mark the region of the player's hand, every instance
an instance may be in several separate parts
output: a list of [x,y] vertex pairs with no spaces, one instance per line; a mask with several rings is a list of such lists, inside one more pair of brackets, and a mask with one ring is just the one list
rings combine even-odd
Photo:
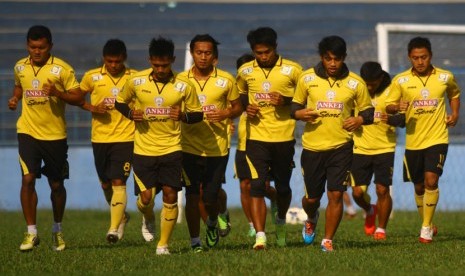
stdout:
[[271,98],[270,101],[270,103],[275,106],[279,106],[283,104],[284,100],[282,96],[279,92],[271,92],[269,93]]
[[8,108],[11,110],[16,110],[19,100],[18,99],[16,96],[11,97],[8,101]]
[[250,104],[246,107],[246,111],[248,118],[252,118],[256,117],[259,113],[260,110],[258,106],[254,104]]
[[308,109],[303,109],[296,111],[296,118],[305,122],[314,123],[320,115],[318,112],[313,109],[307,108]]
[[454,114],[453,114],[446,116],[446,123],[447,127],[453,127],[457,124],[458,118],[458,116]]
[[178,105],[173,105],[175,106],[171,106],[170,110],[170,114],[169,115],[170,119],[174,120],[175,121],[180,121],[181,119],[182,114],[181,107]]
[[209,122],[214,123],[222,121],[230,117],[230,111],[227,109],[223,110],[215,109],[213,110],[211,110],[205,113],[206,118]]
[[401,100],[399,104],[399,112],[406,112],[408,108],[410,103],[407,101]]
[[386,113],[381,113],[381,117],[380,118],[381,122],[386,123],[387,125],[388,119],[388,114]]
[[359,128],[362,125],[363,121],[363,120],[361,116],[356,116],[358,117],[350,117],[344,120],[343,125],[343,129],[348,130],[346,131],[352,132]]
[[43,90],[44,94],[45,94],[50,97],[53,96],[57,96],[59,92],[56,87],[54,83],[49,79],[47,79],[47,84],[46,82],[43,86]]
[[134,109],[133,111],[132,109],[132,114],[131,119],[134,121],[139,122],[144,120],[144,112],[142,110]]
[[92,104],[90,112],[91,111],[93,113],[101,114],[105,114],[107,112],[108,108],[103,102],[95,106],[93,105]]

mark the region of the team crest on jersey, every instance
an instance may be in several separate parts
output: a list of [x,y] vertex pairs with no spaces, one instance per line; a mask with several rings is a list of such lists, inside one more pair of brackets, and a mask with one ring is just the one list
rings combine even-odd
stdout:
[[198,95],[198,97],[199,101],[202,106],[206,103],[206,99],[207,99],[206,95],[202,94],[200,95]]
[[16,66],[16,71],[18,72],[22,72],[25,68],[25,66],[23,65],[20,65]]
[[290,75],[292,71],[292,67],[290,66],[283,66],[281,69],[281,73],[284,75]]
[[60,75],[62,68],[63,67],[57,66],[53,66],[50,71],[51,74],[59,76],[57,75]]
[[33,79],[31,85],[32,83],[32,87],[35,89],[38,89],[40,85],[40,81],[37,79]]
[[440,81],[447,82],[449,78],[449,74],[444,73],[440,73],[438,78]]
[[247,75],[252,73],[253,71],[253,67],[252,66],[244,68],[241,72],[242,75]]
[[430,93],[428,89],[425,88],[421,90],[420,93],[423,99],[427,99],[429,97]]
[[328,90],[326,93],[326,95],[327,99],[331,101],[334,100],[336,93],[336,92],[332,90]]
[[308,74],[310,75],[305,75],[304,78],[304,83],[313,82],[311,81],[315,80],[315,76],[316,78],[315,74]]
[[225,88],[227,84],[227,80],[223,79],[219,78],[221,79],[217,79],[215,83],[215,86],[222,88]]
[[157,107],[161,107],[163,105],[164,99],[163,97],[155,97],[154,101]]
[[407,82],[408,80],[409,82],[409,78],[407,77],[402,77],[398,79],[398,84],[402,84]]
[[100,74],[95,74],[93,75],[92,76],[92,81],[95,82],[99,81],[104,77]]
[[134,86],[137,86],[142,85],[146,83],[146,79],[144,78],[135,78],[133,81]]
[[264,81],[262,84],[262,90],[265,92],[269,92],[271,89],[271,82],[267,81]]
[[120,90],[118,87],[114,87],[111,89],[111,93],[115,98],[117,96]]
[[351,79],[347,82],[349,83],[347,84],[350,89],[356,89],[357,86],[359,82],[357,80]]
[[177,82],[176,84],[175,82],[174,89],[174,90],[180,92],[184,92],[186,90],[187,86],[188,85],[184,82]]

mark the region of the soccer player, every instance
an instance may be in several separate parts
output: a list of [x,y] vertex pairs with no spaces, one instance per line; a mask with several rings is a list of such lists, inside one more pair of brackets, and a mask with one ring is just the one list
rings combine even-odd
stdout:
[[[66,191],[63,180],[69,178],[69,169],[67,159],[67,152],[68,148],[66,134],[65,109],[66,103],[74,105],[83,105],[84,98],[81,92],[72,67],[61,59],[52,55],[51,51],[53,46],[52,35],[48,26],[36,25],[29,28],[27,35],[27,49],[29,56],[19,60],[14,67],[15,84],[13,94],[8,103],[9,109],[16,110],[19,101],[22,101],[22,111],[17,124],[19,158],[22,174],[22,182],[20,194],[21,205],[27,226],[27,232],[20,246],[21,251],[31,250],[40,243],[36,225],[37,204],[38,200],[35,186],[37,178],[41,178],[42,174],[46,176],[51,190],[51,197],[54,223],[52,229],[53,250],[62,251],[66,247],[62,230],[62,221],[66,203]],[[44,161],[44,166],[40,167]]]
[[[160,236],[156,251],[157,255],[169,254],[168,243],[177,220],[178,213],[177,200],[178,191],[182,188],[181,179],[182,170],[181,121],[188,123],[200,122],[203,116],[200,104],[194,87],[187,78],[177,75],[171,68],[175,59],[173,41],[161,37],[151,39],[149,50],[149,61],[152,67],[139,72],[129,77],[121,92],[118,94],[115,105],[116,109],[135,123],[133,166],[133,172],[138,193],[137,206],[143,215],[142,226],[142,232],[146,241],[153,240],[155,219],[153,208],[155,195],[162,190],[163,197],[163,205],[161,213]],[[131,108],[128,104],[135,100],[135,105]]]
[[208,216],[206,220],[206,243],[208,247],[213,247],[219,242],[219,234],[225,236],[229,233],[228,213],[219,214],[218,198],[226,168],[229,154],[229,132],[230,124],[228,120],[237,117],[242,112],[242,108],[234,76],[214,66],[218,57],[218,42],[211,36],[207,34],[201,34],[194,37],[190,43],[190,52],[195,63],[189,70],[179,74],[190,80],[195,86],[204,114],[204,118],[202,122],[195,124],[182,124],[183,169],[186,185],[186,218],[191,239],[191,245],[194,252],[203,252],[199,235],[200,229],[200,214],[199,205],[200,191],[202,187],[202,201]]
[[[432,222],[439,197],[439,178],[442,174],[448,148],[448,128],[456,125],[459,118],[460,100],[460,90],[453,74],[449,71],[433,66],[431,62],[432,56],[432,47],[428,38],[420,37],[414,37],[408,44],[408,57],[411,64],[411,68],[395,76],[390,93],[386,100],[386,111],[393,114],[398,112],[405,113],[406,119],[406,140],[404,162],[404,181],[409,181],[414,184],[415,200],[422,222],[419,240],[422,243],[431,243],[435,230]],[[449,101],[451,113],[447,114],[445,105],[446,97]]]
[[103,66],[87,71],[82,78],[80,85],[81,91],[90,94],[90,103],[86,102],[82,108],[92,113],[92,144],[94,156],[94,161],[99,180],[107,202],[110,207],[111,220],[109,229],[106,236],[107,242],[114,243],[122,239],[125,225],[129,219],[129,214],[125,212],[127,202],[126,181],[129,176],[132,162],[134,127],[134,122],[125,117],[114,108],[116,97],[121,90],[126,81],[135,71],[125,66],[127,55],[125,43],[118,39],[109,39],[103,47]]
[[[365,82],[373,105],[375,109],[374,118],[374,123],[357,129],[354,133],[354,155],[351,169],[352,185],[352,191],[354,200],[366,213],[364,229],[366,235],[371,236],[376,240],[386,240],[386,229],[392,208],[392,199],[390,193],[390,188],[392,181],[395,148],[396,144],[396,126],[405,127],[405,116],[402,114],[388,116],[385,109],[385,101],[388,94],[391,81],[389,73],[383,71],[380,64],[376,62],[365,62],[360,69],[360,75]],[[373,174],[376,187],[377,200],[376,204],[371,205],[371,198],[367,192],[367,188],[370,184]],[[378,227],[376,227],[376,218],[378,215]]]
[[[326,251],[333,251],[332,241],[342,217],[343,211],[343,194],[346,189],[350,179],[349,172],[353,155],[353,149],[352,132],[362,125],[372,124],[373,120],[373,109],[367,89],[362,79],[357,75],[349,70],[344,61],[347,55],[345,40],[338,36],[329,36],[322,39],[317,46],[321,61],[314,67],[303,72],[299,79],[292,105],[292,118],[306,122],[302,140],[303,148],[301,158],[301,163],[305,186],[305,195],[302,199],[302,206],[308,216],[302,232],[304,244],[312,244],[315,238],[315,230],[319,216],[320,200],[327,187],[328,204],[326,210],[326,221],[324,237],[321,243],[321,250]],[[359,110],[358,115],[352,115],[355,109]]]
[[261,27],[248,33],[247,40],[256,59],[242,65],[238,70],[237,77],[237,83],[243,105],[248,116],[246,124],[247,130],[246,153],[252,174],[250,194],[251,198],[251,215],[256,234],[254,249],[259,250],[266,248],[265,224],[267,211],[264,197],[266,193],[266,182],[273,174],[277,196],[277,203],[278,209],[276,221],[276,237],[278,246],[286,246],[286,214],[290,204],[292,195],[290,184],[293,160],[295,140],[294,136],[295,122],[290,116],[290,105],[298,78],[303,69],[300,65],[281,56],[277,52],[277,33],[271,27]]
[[[246,141],[247,133],[246,127],[247,113],[243,112],[239,119],[237,135],[237,146],[235,158],[235,173],[240,182],[240,196],[242,208],[249,224],[248,237],[255,237],[256,233],[251,216],[250,200],[251,202],[250,191],[250,187],[251,173],[247,161],[245,147],[246,149]],[[276,189],[270,185],[270,181],[266,180],[266,192],[265,196],[271,201],[271,216],[273,224],[277,213],[276,196]],[[244,54],[238,58],[236,62],[236,69],[238,69],[245,63],[253,60],[256,58],[251,54]]]

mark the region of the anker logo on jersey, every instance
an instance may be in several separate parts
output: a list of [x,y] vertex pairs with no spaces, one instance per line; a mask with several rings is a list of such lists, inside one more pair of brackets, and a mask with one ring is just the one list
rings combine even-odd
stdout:
[[438,99],[430,99],[426,100],[414,100],[412,104],[414,108],[429,107],[437,107],[439,103]]
[[271,95],[268,93],[256,93],[254,97],[256,101],[257,99],[257,101],[264,100],[271,100]]
[[323,109],[336,110],[342,111],[344,106],[345,105],[341,102],[334,102],[318,101],[316,105],[316,109],[319,110]]
[[145,110],[145,114],[149,117],[154,116],[169,116],[171,107],[161,108],[147,107]]
[[34,89],[32,90],[26,90],[25,93],[25,97],[28,98],[33,98],[44,97],[48,97],[48,95],[43,92],[43,90]]

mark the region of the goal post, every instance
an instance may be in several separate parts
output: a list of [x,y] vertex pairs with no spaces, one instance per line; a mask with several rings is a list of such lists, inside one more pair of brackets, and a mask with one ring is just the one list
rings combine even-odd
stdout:
[[382,66],[382,68],[390,73],[389,52],[389,33],[428,33],[451,34],[465,34],[465,25],[457,25],[435,24],[423,24],[401,23],[378,23],[376,26],[377,38],[378,56],[378,60]]

